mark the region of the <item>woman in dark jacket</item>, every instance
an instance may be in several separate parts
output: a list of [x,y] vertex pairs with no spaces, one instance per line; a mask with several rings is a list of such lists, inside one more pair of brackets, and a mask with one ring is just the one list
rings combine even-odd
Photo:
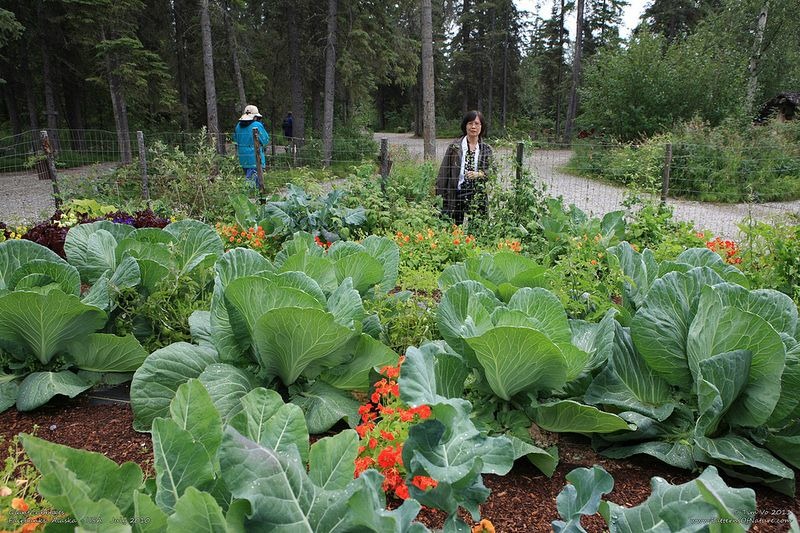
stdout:
[[486,132],[483,115],[478,111],[470,111],[462,118],[461,127],[463,137],[451,143],[446,152],[436,180],[436,194],[443,197],[443,213],[453,218],[456,224],[462,224],[466,213],[473,201],[477,202],[476,211],[485,215],[487,203],[485,191],[485,183],[492,160],[492,148],[482,140]]

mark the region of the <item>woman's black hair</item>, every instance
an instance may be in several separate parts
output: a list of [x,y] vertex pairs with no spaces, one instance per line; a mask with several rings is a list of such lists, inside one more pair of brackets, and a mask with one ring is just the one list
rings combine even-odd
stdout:
[[486,123],[484,118],[481,112],[476,110],[471,110],[466,113],[463,118],[461,124],[461,130],[463,135],[467,135],[466,127],[469,122],[471,122],[477,118],[481,121],[481,131],[479,135],[479,139],[483,139],[487,132]]

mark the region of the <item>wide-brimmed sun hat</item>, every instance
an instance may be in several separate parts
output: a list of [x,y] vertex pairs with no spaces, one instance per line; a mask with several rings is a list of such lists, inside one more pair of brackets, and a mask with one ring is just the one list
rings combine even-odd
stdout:
[[239,121],[250,121],[256,118],[260,118],[263,116],[259,112],[258,108],[254,105],[248,105],[244,108],[244,112]]

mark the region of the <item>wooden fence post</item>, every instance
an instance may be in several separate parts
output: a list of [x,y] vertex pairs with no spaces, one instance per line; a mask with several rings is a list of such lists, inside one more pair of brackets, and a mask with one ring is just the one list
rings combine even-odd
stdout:
[[62,201],[58,184],[57,175],[53,150],[46,130],[40,130],[40,140],[42,149],[46,157],[48,171],[52,184],[55,208],[58,209],[61,207]]
[[142,195],[146,202],[148,209],[151,207],[147,166],[146,150],[145,148],[143,132],[141,131],[136,131],[137,138],[142,185]]
[[261,154],[261,144],[259,138],[259,131],[257,127],[252,127],[253,145],[256,165],[257,181],[258,181],[257,186],[259,189],[259,193],[263,200],[265,192]]
[[517,142],[516,159],[516,179],[517,185],[521,185],[522,181],[523,159],[524,155],[524,142]]
[[389,172],[388,142],[388,138],[381,138],[380,157],[380,166],[381,186],[381,190],[385,195]]
[[662,174],[662,181],[661,202],[666,203],[669,192],[669,186],[672,157],[672,143],[667,143],[665,147],[665,159]]

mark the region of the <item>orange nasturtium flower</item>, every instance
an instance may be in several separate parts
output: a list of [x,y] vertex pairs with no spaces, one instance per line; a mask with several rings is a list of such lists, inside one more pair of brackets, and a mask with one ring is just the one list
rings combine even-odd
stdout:
[[27,512],[29,509],[29,505],[25,502],[23,498],[16,497],[12,499],[11,507],[16,510],[22,512]]

